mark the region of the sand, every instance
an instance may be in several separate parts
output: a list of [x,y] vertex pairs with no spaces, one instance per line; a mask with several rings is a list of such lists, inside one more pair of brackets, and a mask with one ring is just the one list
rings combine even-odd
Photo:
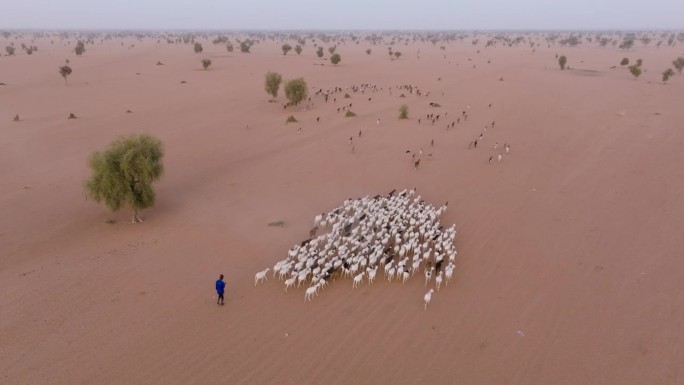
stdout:
[[[664,86],[659,75],[682,52],[680,47],[637,46],[630,51],[586,45],[578,47],[474,46],[467,39],[446,44],[445,51],[427,41],[394,46],[404,54],[392,62],[385,45],[337,44],[343,61],[337,66],[317,59],[310,41],[301,55],[280,53],[280,40],[254,45],[252,54],[230,53],[209,38],[202,54],[194,54],[190,45],[168,45],[153,38],[98,40],[78,58],[59,39],[35,39],[39,52],[0,58],[0,124],[0,384],[679,384],[684,382],[684,264],[681,260],[684,222],[683,78],[677,74]],[[352,290],[352,280],[336,281],[310,303],[303,303],[303,287],[284,294],[282,283],[272,279],[255,288],[253,274],[284,258],[289,247],[307,237],[315,215],[338,206],[344,199],[413,187],[432,204],[450,203],[441,223],[456,226],[457,267],[452,282],[434,295],[426,312],[423,308],[424,280],[414,278],[404,285],[382,281]],[[131,225],[129,211],[112,212],[86,199],[81,184],[88,176],[87,157],[125,133],[150,133],[164,142],[166,173],[157,186],[157,205],[141,214],[146,223]],[[384,90],[327,103],[315,97],[311,109],[283,108],[284,96],[270,104],[262,82],[267,70],[279,71],[286,79],[303,76],[312,90],[372,83]],[[637,80],[617,64],[623,56],[643,59],[646,72]],[[221,272],[227,276],[227,306],[216,306],[213,282]],[[387,87],[411,83],[431,96],[400,95]],[[433,153],[416,171],[406,150]],[[73,70],[67,86],[56,70],[67,57]],[[505,142],[512,147],[501,163],[487,161]],[[346,118],[335,110],[349,101],[358,117]],[[571,70],[559,71],[554,54],[566,54]],[[445,129],[470,104],[467,121]],[[399,105],[408,104],[410,120],[397,120]],[[495,119],[475,150],[467,147]],[[426,113],[449,113],[431,126]],[[0,46],[29,39],[0,38]],[[362,130],[352,152],[347,140]],[[200,59],[208,57],[214,64],[202,71]],[[300,123],[282,124],[293,113]],[[283,228],[266,224],[283,220]]]

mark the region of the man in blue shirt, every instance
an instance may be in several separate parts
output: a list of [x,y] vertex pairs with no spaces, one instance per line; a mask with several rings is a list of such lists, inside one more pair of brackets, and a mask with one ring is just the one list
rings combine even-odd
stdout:
[[215,286],[218,296],[217,304],[222,305],[224,305],[224,292],[226,283],[223,280],[224,277],[222,273],[217,281],[216,280]]

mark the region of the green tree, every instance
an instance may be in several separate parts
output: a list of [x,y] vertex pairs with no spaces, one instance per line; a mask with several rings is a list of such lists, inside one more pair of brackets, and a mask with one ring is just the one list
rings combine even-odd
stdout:
[[318,57],[321,58],[325,55],[324,54],[323,47],[318,46],[320,47],[317,48],[317,52],[316,52]]
[[265,76],[265,91],[275,99],[277,95],[282,79],[281,75],[275,72],[268,71]]
[[558,58],[558,62],[561,69],[562,70],[564,70],[566,68],[567,60],[566,56],[563,55]]
[[132,223],[142,222],[138,215],[140,211],[153,205],[155,201],[155,192],[151,184],[160,178],[163,173],[163,166],[162,161],[163,151],[161,142],[156,138],[146,135],[132,135],[113,142],[106,151],[93,153],[89,161],[89,165],[92,171],[92,175],[84,184],[87,196],[99,203],[103,201],[110,210],[116,211],[123,207],[127,207],[133,210]]
[[629,59],[625,57],[621,60],[620,65],[623,66],[628,65],[629,63]]
[[341,61],[341,57],[338,53],[334,53],[330,58],[331,63],[335,65],[336,65]]
[[301,45],[297,44],[299,45],[296,45],[294,49],[298,56],[299,55],[300,55],[302,51],[303,50]]
[[248,39],[248,40],[240,42],[240,49],[242,53],[250,53],[250,51],[252,44],[251,40]]
[[67,77],[72,73],[72,69],[67,65],[65,65],[59,67],[59,72],[61,76],[65,79],[65,84],[69,84],[67,82]]
[[201,43],[195,42],[193,48],[195,53],[201,53],[203,51],[203,47],[202,47]]
[[281,48],[283,52],[283,55],[285,55],[290,51],[292,50],[292,46],[290,44],[284,43]]
[[635,79],[639,77],[641,75],[642,71],[640,66],[636,65],[632,65],[628,67],[630,72],[635,78]]
[[203,59],[202,58],[201,62],[204,69],[205,70],[206,70],[211,66],[212,62],[210,59],[205,59],[207,58]]
[[668,81],[670,77],[674,76],[674,72],[672,68],[669,68],[662,73],[662,80],[663,82],[667,82]]
[[297,78],[291,80],[286,83],[284,88],[285,94],[287,98],[291,104],[296,105],[307,97],[307,84],[303,78]]
[[684,57],[679,57],[671,63],[673,63],[673,65],[680,75],[681,75],[682,71],[684,68]]
[[83,54],[85,51],[85,46],[83,42],[79,40],[77,43],[75,49],[74,47],[74,52],[79,56]]
[[401,106],[399,110],[400,114],[399,115],[399,119],[408,119],[408,106],[404,104],[404,105]]

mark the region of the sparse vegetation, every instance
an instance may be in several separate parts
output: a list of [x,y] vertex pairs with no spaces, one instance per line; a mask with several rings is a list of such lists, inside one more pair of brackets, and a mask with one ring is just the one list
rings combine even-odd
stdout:
[[345,114],[345,117],[356,117],[357,115],[353,112],[351,110],[347,110]]
[[11,56],[15,54],[15,48],[11,46],[6,46],[5,49],[7,53],[7,54]]
[[79,40],[76,45],[74,49],[74,51],[78,56],[82,55],[85,51],[85,46],[83,42]]
[[558,58],[558,63],[561,69],[562,70],[564,70],[566,68],[567,60],[566,56],[563,55]]
[[341,56],[337,53],[334,53],[330,58],[330,60],[333,65],[337,65],[341,60]]
[[141,222],[138,213],[142,210],[152,206],[155,201],[155,192],[151,184],[160,178],[163,173],[163,166],[162,162],[163,152],[161,141],[148,135],[132,135],[113,142],[106,151],[93,153],[89,161],[89,165],[92,171],[92,175],[84,184],[87,196],[98,202],[104,201],[105,205],[112,211],[116,211],[123,207],[127,207],[133,210],[132,223]]
[[282,81],[282,76],[278,73],[268,71],[265,76],[265,89],[268,94],[272,96],[274,101],[277,96],[280,85]]
[[320,45],[317,49],[316,53],[319,58],[322,58],[324,55],[323,47],[320,47]]
[[372,51],[371,50],[369,47],[366,51],[367,54],[370,55]]
[[283,55],[287,55],[288,52],[292,50],[292,46],[290,44],[284,43],[281,48],[283,52]]
[[286,83],[284,88],[285,94],[288,100],[292,105],[296,105],[306,98],[308,89],[307,88],[307,84],[303,78],[298,78],[290,80]]
[[674,76],[674,72],[672,68],[669,68],[662,73],[662,80],[663,82],[667,82],[668,81],[670,77]]
[[640,66],[636,65],[632,65],[628,67],[630,72],[635,78],[635,79],[639,77],[641,75],[642,71]]
[[203,50],[202,44],[198,42],[195,42],[193,48],[195,53],[201,53]]
[[249,40],[247,40],[240,42],[240,49],[242,53],[250,53],[251,51],[252,41],[248,39]]
[[286,124],[289,123],[294,123],[298,122],[296,118],[295,119],[294,115],[290,115],[286,120]]
[[401,106],[399,110],[400,114],[399,115],[399,119],[408,119],[408,106],[404,104],[404,105]]
[[202,58],[201,62],[204,70],[206,70],[211,66],[212,62],[210,59],[205,59],[207,58],[203,59]]
[[394,54],[395,58],[398,59],[401,57],[402,53],[399,51],[395,51]]
[[283,227],[285,226],[285,222],[281,220],[279,220],[277,221],[268,223],[267,226],[272,227]]
[[234,45],[231,43],[227,43],[226,46],[227,51],[229,52],[233,52],[234,50]]
[[301,54],[303,49],[302,50],[302,46],[298,44],[299,45],[296,45],[294,49],[298,56],[299,55]]
[[69,84],[67,82],[67,77],[72,73],[72,69],[68,65],[64,65],[59,67],[59,72],[61,76],[65,79],[65,84]]
[[620,65],[623,66],[624,66],[629,64],[629,59],[626,57],[625,57],[621,60]]

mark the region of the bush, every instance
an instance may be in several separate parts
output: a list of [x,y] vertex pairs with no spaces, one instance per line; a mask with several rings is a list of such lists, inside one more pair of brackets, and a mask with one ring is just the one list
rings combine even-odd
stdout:
[[404,105],[401,106],[399,110],[400,114],[399,115],[399,119],[408,119],[408,106],[404,104]]
[[79,56],[83,54],[85,51],[85,47],[83,42],[82,41],[78,41],[75,48],[74,47],[74,52]]
[[293,123],[298,122],[296,118],[292,115],[291,115],[286,119],[286,123]]
[[347,110],[346,114],[345,112],[345,117],[356,117],[357,115],[353,112],[351,110]]
[[319,58],[322,58],[324,56],[324,52],[322,47],[319,46],[316,53]]
[[636,64],[636,66],[641,67],[643,63],[643,60],[641,59],[637,59]]
[[662,75],[662,81],[664,82],[668,81],[670,77],[674,76],[674,72],[672,68],[669,68],[663,72]]
[[282,79],[281,75],[277,73],[268,71],[265,76],[265,91],[275,99],[277,95]]
[[240,43],[240,49],[242,53],[250,53],[251,45],[251,41],[247,40]]
[[567,58],[563,55],[558,58],[558,62],[561,69],[562,70],[564,70],[566,66],[567,62]]
[[65,79],[65,84],[67,84],[67,77],[72,73],[72,69],[67,65],[63,66],[60,66],[59,68],[59,72],[61,76]]
[[303,50],[301,45],[296,45],[294,49],[298,56],[299,55],[300,55],[302,51]]
[[14,55],[15,53],[15,48],[11,46],[6,46],[5,48],[8,55]]
[[228,43],[226,46],[226,48],[228,52],[232,52],[234,51],[234,47],[232,43]]
[[366,50],[366,52],[369,56],[371,53],[371,49],[370,48]]
[[103,201],[110,210],[116,211],[123,207],[127,207],[133,210],[132,222],[142,222],[138,216],[139,211],[152,206],[155,201],[155,192],[151,184],[160,178],[163,173],[163,166],[162,162],[163,152],[161,141],[148,135],[132,135],[113,142],[106,151],[93,153],[89,161],[89,166],[93,172],[91,177],[84,184],[86,194],[97,202]]
[[395,59],[399,59],[402,54],[401,52],[397,51],[393,53],[395,54],[393,55],[397,58]]
[[201,43],[195,42],[193,48],[195,53],[201,53],[203,51],[203,47],[202,47]]
[[307,84],[303,78],[299,78],[288,81],[285,85],[284,90],[287,98],[292,105],[296,105],[306,98],[307,94]]
[[286,43],[287,44],[283,44],[281,48],[282,48],[283,54],[284,55],[286,55],[291,49],[292,51],[292,46]]
[[206,70],[211,66],[212,62],[210,59],[202,59],[201,62],[204,69],[205,70]]
[[623,66],[628,65],[629,63],[629,59],[625,57],[621,60],[620,65]]
[[681,75],[682,71],[684,68],[684,57],[679,57],[671,63],[673,63],[673,65],[680,75]]
[[642,72],[641,67],[640,67],[637,65],[633,65],[628,67],[630,72],[635,78],[635,79],[639,77],[640,76]]
[[341,60],[341,56],[337,53],[336,53],[331,56],[330,60],[332,64],[337,65]]

